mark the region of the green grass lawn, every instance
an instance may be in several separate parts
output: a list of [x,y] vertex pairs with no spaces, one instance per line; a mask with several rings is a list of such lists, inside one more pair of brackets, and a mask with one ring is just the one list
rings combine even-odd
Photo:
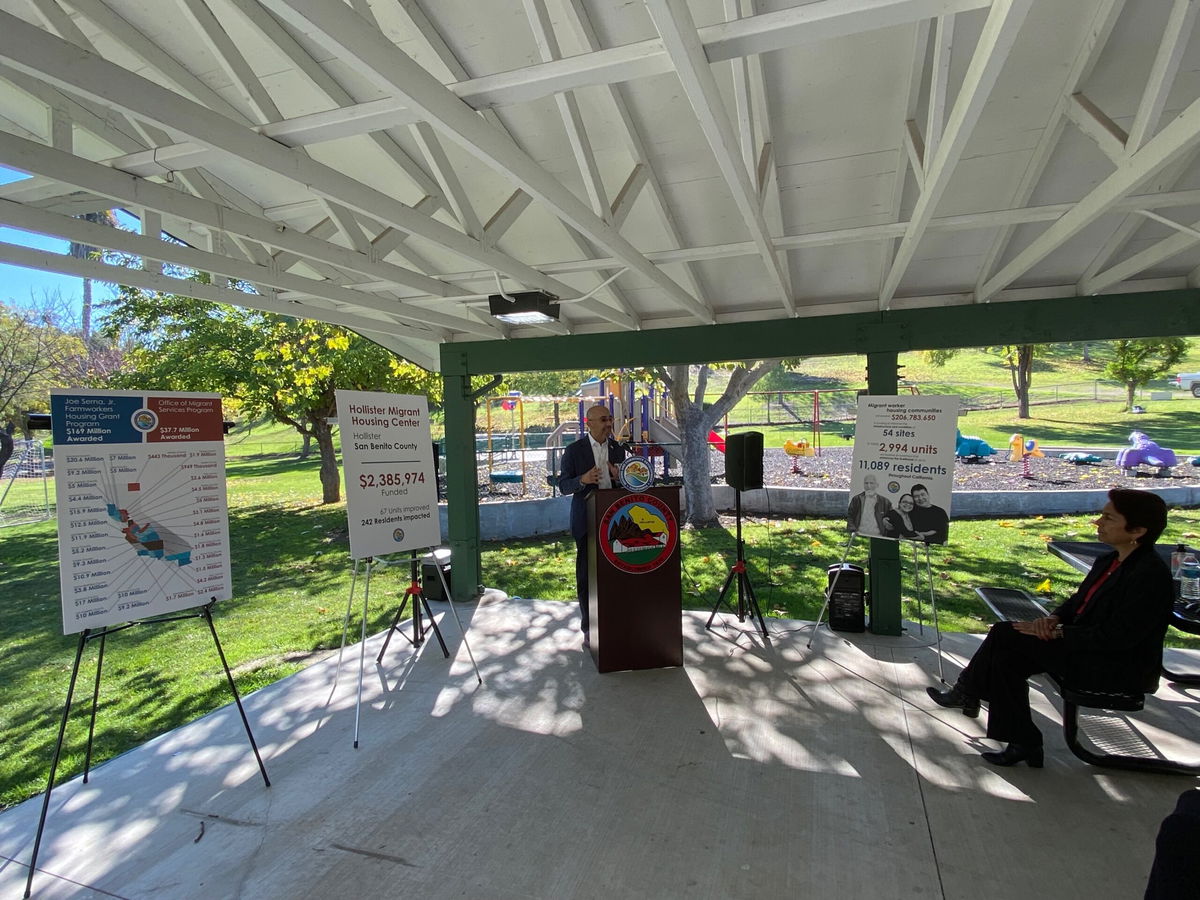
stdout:
[[[294,672],[338,646],[350,581],[344,505],[319,505],[315,460],[234,458],[228,464],[234,599],[218,604],[215,620],[240,691],[247,693]],[[0,805],[18,802],[42,790],[78,638],[61,634],[55,522],[0,529],[0,679],[4,697],[0,712]],[[228,690],[208,632],[198,619],[158,626],[138,626],[113,637],[106,650],[94,759],[104,760],[229,702]],[[972,590],[983,584],[1014,585],[1034,591],[1048,578],[1047,604],[1062,601],[1080,577],[1044,549],[1049,538],[1090,538],[1089,516],[955,522],[950,545],[932,550],[942,624],[948,630],[983,631],[989,623]],[[777,521],[750,520],[744,526],[749,574],[767,616],[813,620],[820,610],[826,567],[839,561],[844,538],[842,523],[825,520]],[[484,581],[515,596],[573,602],[573,543],[565,534],[539,539],[486,543],[483,552]],[[711,609],[734,558],[734,536],[726,529],[713,529],[683,533],[684,606],[694,609]],[[95,647],[87,652],[62,770],[64,776],[81,770]],[[382,569],[373,583],[369,630],[385,629],[407,580],[401,569]],[[1166,541],[1200,537],[1200,510],[1175,511]],[[905,559],[905,616],[915,618],[909,558]],[[1171,633],[1172,645],[1200,646],[1198,640]]]
[[[344,505],[321,506],[316,454],[304,461],[293,458],[301,440],[290,428],[250,423],[229,437],[227,467],[234,598],[217,606],[216,623],[240,691],[247,693],[292,673],[338,646],[351,579]],[[43,789],[78,638],[61,634],[55,520],[0,529],[0,796],[0,806],[19,802]],[[207,629],[199,619],[160,626],[138,626],[115,636],[106,649],[94,761],[107,759],[229,702],[228,690]],[[1046,539],[1092,536],[1088,516],[1045,519],[956,521],[949,546],[933,550],[942,623],[949,630],[983,631],[989,624],[972,591],[982,584],[1014,585],[1032,590],[1049,578],[1049,605],[1064,599],[1080,576],[1044,550]],[[1009,409],[974,413],[963,421],[963,432],[979,434],[1001,449],[1016,429],[1046,444],[1070,443],[1120,445],[1135,425],[1178,452],[1200,453],[1199,400],[1181,396],[1152,406],[1145,416],[1123,416],[1110,404],[1079,404],[1035,408],[1035,418],[1018,424]],[[845,536],[840,521],[747,521],[744,530],[750,576],[767,615],[812,620],[820,610],[826,567],[838,561]],[[516,596],[573,602],[573,542],[566,535],[484,544],[483,580]],[[688,608],[710,609],[733,562],[734,538],[727,530],[717,529],[683,534],[684,602]],[[95,650],[87,652],[61,770],[63,777],[81,771]],[[373,633],[387,627],[408,577],[400,569],[382,569],[373,584],[369,627]],[[1200,533],[1200,511],[1175,511],[1166,540],[1196,540]],[[1200,646],[1197,640],[1172,633],[1171,644]],[[904,614],[915,617],[915,603],[908,599]],[[904,585],[912,594],[910,571]]]

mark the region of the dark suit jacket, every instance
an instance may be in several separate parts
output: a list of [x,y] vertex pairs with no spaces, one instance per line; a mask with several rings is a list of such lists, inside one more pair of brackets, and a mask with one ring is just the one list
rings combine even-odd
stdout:
[[[563,454],[558,485],[561,492],[565,495],[572,495],[570,518],[570,530],[572,535],[577,538],[585,537],[588,532],[587,521],[587,496],[598,488],[593,484],[581,485],[580,478],[595,466],[595,462],[589,438],[586,434],[567,447]],[[625,451],[611,438],[608,442],[609,461],[615,464],[621,462],[625,457]]]
[[1174,601],[1174,588],[1169,569],[1152,546],[1136,548],[1101,586],[1081,614],[1077,610],[1089,588],[1108,568],[1116,556],[1115,550],[1099,557],[1075,593],[1054,612],[1063,626],[1067,685],[1098,690],[1141,690],[1150,694],[1157,690],[1162,659],[1162,644]]

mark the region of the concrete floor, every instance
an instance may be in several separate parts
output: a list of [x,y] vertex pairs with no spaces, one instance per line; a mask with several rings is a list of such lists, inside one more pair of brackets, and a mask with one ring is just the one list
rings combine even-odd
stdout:
[[[1194,779],[1091,768],[1069,755],[1048,695],[1035,687],[1034,701],[1047,737],[1046,769],[993,769],[978,759],[984,722],[930,706],[923,688],[936,682],[937,658],[929,628],[893,638],[823,632],[810,652],[806,623],[771,619],[772,646],[732,618],[708,633],[701,613],[684,613],[685,668],[600,675],[579,648],[574,605],[491,595],[476,607],[458,607],[485,681],[478,687],[452,618],[435,603],[453,658],[443,659],[434,640],[416,654],[397,638],[380,668],[372,663],[382,636],[369,639],[360,749],[352,749],[358,653],[348,651],[335,686],[336,658],[328,659],[251,696],[245,702],[273,784],[265,789],[234,708],[228,707],[151,742],[55,790],[34,888],[34,897],[275,898],[375,897],[476,898],[1080,898],[1141,897],[1159,823]],[[1168,756],[1200,760],[1200,692],[1166,685],[1132,722]],[[0,899],[22,896],[41,798],[0,814]],[[954,634],[945,637],[949,680],[980,638]],[[1173,663],[1200,668],[1200,654],[1172,652]]]

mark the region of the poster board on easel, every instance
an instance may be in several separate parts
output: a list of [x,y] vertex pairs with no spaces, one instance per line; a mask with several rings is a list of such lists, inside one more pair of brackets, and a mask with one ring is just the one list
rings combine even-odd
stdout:
[[225,475],[222,403],[218,394],[57,389],[51,392],[63,629],[64,635],[195,607],[232,597]]
[[83,780],[88,780],[107,636],[135,627],[161,625],[195,617],[205,620],[265,786],[271,784],[214,624],[212,610],[217,601],[232,597],[221,397],[216,394],[55,389],[51,393],[63,632],[79,636],[28,868],[25,897],[30,895],[83,653],[90,640],[99,641]]
[[[442,539],[427,397],[364,391],[337,390],[336,399],[341,442],[351,556],[354,562],[345,616],[338,668],[346,645],[348,625],[361,562],[365,564],[359,672],[353,744],[358,749],[370,585],[373,568],[390,564],[382,557],[404,551],[409,552],[410,582],[388,633],[388,641],[397,627],[406,603],[412,602],[415,647],[423,641],[421,617],[423,606],[446,657],[450,655],[418,582],[418,553],[436,548]],[[450,608],[474,666],[475,661],[453,603]],[[447,597],[451,596],[440,565],[435,566]],[[476,664],[477,680],[482,681]]]

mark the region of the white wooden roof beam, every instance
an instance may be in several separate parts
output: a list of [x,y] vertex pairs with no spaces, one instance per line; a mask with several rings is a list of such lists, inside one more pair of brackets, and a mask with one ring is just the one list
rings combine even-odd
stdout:
[[1130,153],[1136,152],[1156,130],[1171,87],[1174,82],[1185,50],[1192,33],[1200,3],[1195,0],[1175,0],[1133,122],[1130,128],[1127,149]]
[[284,303],[273,300],[270,294],[258,294],[230,289],[189,279],[182,279],[104,263],[96,260],[85,260],[9,243],[0,243],[0,262],[38,270],[127,285],[140,288],[242,306],[294,317],[307,317],[355,328],[378,330],[388,322],[335,308],[297,303]]
[[1077,203],[1074,208],[1053,224],[1014,259],[983,285],[979,299],[985,301],[1018,278],[1089,224],[1110,210],[1125,196],[1166,167],[1195,148],[1200,141],[1200,100],[1196,100],[1177,118],[1166,126],[1137,152],[1126,158],[1116,171]]
[[[797,46],[989,6],[991,0],[818,0],[805,6],[743,18],[733,23],[720,23],[698,29],[710,63],[788,46]],[[459,81],[445,87],[488,119],[492,108],[512,105],[591,85],[612,85],[673,71],[659,39],[597,50],[548,63],[536,64],[507,72],[472,78],[460,67]],[[262,134],[293,147],[414,124],[423,117],[399,96],[358,103],[338,103],[340,107],[257,127]],[[399,0],[406,10],[420,7],[411,0]],[[257,0],[230,0],[252,5]],[[573,7],[581,0],[564,0]]]
[[767,269],[771,285],[789,314],[795,314],[794,301],[788,289],[780,258],[771,243],[768,230],[749,171],[739,153],[737,139],[725,110],[720,93],[685,0],[646,0],[647,7],[674,65],[677,74],[724,179],[732,194],[734,202]]
[[22,206],[10,201],[0,201],[0,222],[13,227],[61,237],[67,240],[150,258],[201,271],[205,271],[290,292],[381,312],[398,322],[439,329],[443,338],[449,331],[466,331],[482,337],[496,338],[502,335],[500,327],[484,325],[473,319],[449,315],[424,307],[420,307],[284,272],[273,271],[271,267],[242,262],[179,244],[164,242],[159,239]]
[[516,221],[532,201],[532,197],[518,188],[509,197],[497,210],[483,227],[483,241],[486,246],[495,246],[497,242],[503,235]]
[[636,163],[611,205],[610,218],[613,227],[620,229],[641,192],[645,187],[649,178],[648,166],[642,163]]
[[1080,131],[1095,142],[1099,148],[1115,164],[1119,164],[1126,156],[1127,133],[1102,111],[1082,92],[1075,92],[1064,110],[1068,119],[1078,127]]
[[[575,95],[571,90],[554,95],[554,99],[583,181],[585,191],[594,213],[606,221],[610,221],[610,208],[603,182]],[[563,56],[544,0],[521,0],[542,62],[552,62]]]
[[321,240],[317,240],[267,219],[255,217],[233,208],[114,170],[12,135],[0,133],[0,158],[19,170],[42,175],[113,199],[116,205],[150,208],[159,212],[296,253],[301,257],[320,260],[344,269],[428,294],[450,296],[460,293],[454,286]]
[[[376,31],[356,17],[340,15],[333,7],[318,0],[263,0],[272,10],[322,43],[337,50],[345,62],[376,83],[399,93],[441,132],[536,198],[566,223],[622,260],[623,264],[654,282],[672,302],[708,322],[712,318],[687,292],[649,262],[632,245],[596,216],[566,187],[504,135],[492,128],[427,72]],[[544,288],[544,277],[525,265],[520,272],[510,262],[508,274],[528,286]],[[579,294],[563,284],[551,290],[568,300]],[[493,254],[477,244],[475,253]]]
[[[499,253],[483,248],[480,243],[347,175],[302,156],[175,93],[64,42],[8,14],[0,12],[0,56],[10,64],[100,102],[110,103],[188,138],[205,143],[231,155],[292,180],[322,196],[390,225],[414,232],[467,258],[499,270],[527,285],[567,297],[578,295],[571,287],[539,274],[532,267]],[[343,20],[367,28],[358,17],[343,15]]]
[[[282,53],[311,84],[339,108],[356,106],[356,102],[346,89],[309,54],[275,18],[255,0],[225,0]],[[437,182],[389,135],[382,130],[370,131],[370,138],[413,182],[420,191],[441,201],[441,193]]]
[[926,228],[946,188],[1006,60],[1033,0],[994,0],[939,144],[936,155],[926,161],[926,183],[916,202],[908,231],[902,240],[883,286],[879,302],[881,308],[888,308],[915,253]]
[[944,15],[935,18],[931,32],[932,56],[930,67],[930,86],[928,94],[925,139],[926,150],[922,155],[923,159],[931,159],[935,157],[944,127],[949,84],[949,76],[953,47],[954,15]]
[[[453,79],[468,80],[469,74],[425,12],[417,0],[397,0],[400,8]],[[579,302],[580,308],[628,328],[640,328],[640,321],[632,306],[614,282],[601,287],[600,295]],[[488,124],[520,146],[498,114],[493,109],[482,109],[478,113]],[[576,231],[560,222],[568,239],[587,257],[595,256],[595,249]],[[503,226],[490,241],[484,235],[484,246],[494,247],[499,237],[513,223],[502,219],[496,225]],[[526,207],[527,202],[511,208],[517,217]],[[616,311],[599,298],[608,297],[616,307]],[[530,202],[533,198],[521,191]]]
[[[735,108],[736,129],[741,153],[746,169],[752,177],[756,177],[756,148],[754,114],[750,91],[749,57],[739,57],[730,60]],[[742,18],[741,0],[723,0],[724,13],[726,21],[734,21]]]
[[[684,244],[673,212],[668,204],[665,192],[652,164],[642,137],[630,112],[621,85],[615,83],[607,85],[608,93],[622,126],[621,133],[634,164],[643,166],[647,176],[647,185],[649,189],[661,222],[674,246],[681,248]],[[583,0],[564,0],[564,8],[579,41],[591,52],[598,52],[602,46]],[[712,308],[706,297],[696,273],[690,265],[684,264],[680,270],[685,288],[711,313]]]
[[[1083,41],[1073,58],[1061,92],[1010,203],[1011,207],[1021,207],[1028,203],[1043,175],[1064,130],[1066,110],[1074,102],[1070,97],[1086,83],[1106,46],[1113,29],[1124,7],[1125,0],[1101,0]],[[1008,249],[1013,233],[1013,226],[1003,226],[996,235],[986,254],[977,279],[977,291],[991,274]]]
[[[901,134],[895,159],[889,219],[893,222],[900,222],[908,171],[912,170],[917,181],[918,191],[923,190],[924,178],[924,165],[923,138],[918,163],[913,163],[913,154],[908,145],[913,136],[920,137],[919,126],[915,121],[926,63],[929,37],[932,29],[932,20],[923,20],[916,23],[913,32],[913,48],[901,119]],[[896,252],[896,239],[888,238],[880,244],[879,291],[881,295]],[[918,149],[914,141],[912,150]],[[910,121],[913,135],[910,136]]]
[[219,94],[211,89],[200,79],[100,0],[71,0],[71,6],[79,13],[88,19],[98,28],[138,57],[186,96],[220,114],[244,125],[251,121],[246,114],[229,103]]
[[241,92],[245,101],[256,113],[260,123],[276,121],[282,118],[280,111],[253,71],[240,50],[203,0],[176,0],[185,17],[196,30],[205,46],[216,59],[230,80]]
[[1099,293],[1146,270],[1162,263],[1200,243],[1200,222],[1187,226],[1146,210],[1137,210],[1145,217],[1150,218],[1175,229],[1178,233],[1162,240],[1088,279],[1081,281],[1078,286],[1080,293],[1087,295]]
[[448,201],[452,212],[465,233],[478,241],[482,236],[482,227],[469,196],[448,157],[435,130],[428,123],[420,122],[412,126],[412,132],[424,156]]
[[910,168],[919,190],[924,190],[925,178],[925,162],[927,150],[917,122],[913,118],[905,121],[904,136],[904,148]]
[[[154,210],[141,209],[140,214],[140,224],[141,234],[146,238],[156,240],[160,245],[165,243],[162,239],[162,215]],[[142,255],[142,268],[150,273],[162,274],[163,270],[162,259],[160,255],[145,250]]]
[[[1126,141],[1125,151],[1130,154],[1140,148],[1157,127],[1167,95],[1178,71],[1181,56],[1194,27],[1196,4],[1191,0],[1176,0],[1170,13],[1130,131],[1132,138]],[[1084,293],[1084,286],[1094,281],[1100,272],[1144,224],[1137,216],[1127,216],[1109,237],[1084,271],[1078,283],[1080,291]],[[1189,169],[1195,158],[1194,154],[1165,169],[1161,179],[1165,185],[1175,186]]]

